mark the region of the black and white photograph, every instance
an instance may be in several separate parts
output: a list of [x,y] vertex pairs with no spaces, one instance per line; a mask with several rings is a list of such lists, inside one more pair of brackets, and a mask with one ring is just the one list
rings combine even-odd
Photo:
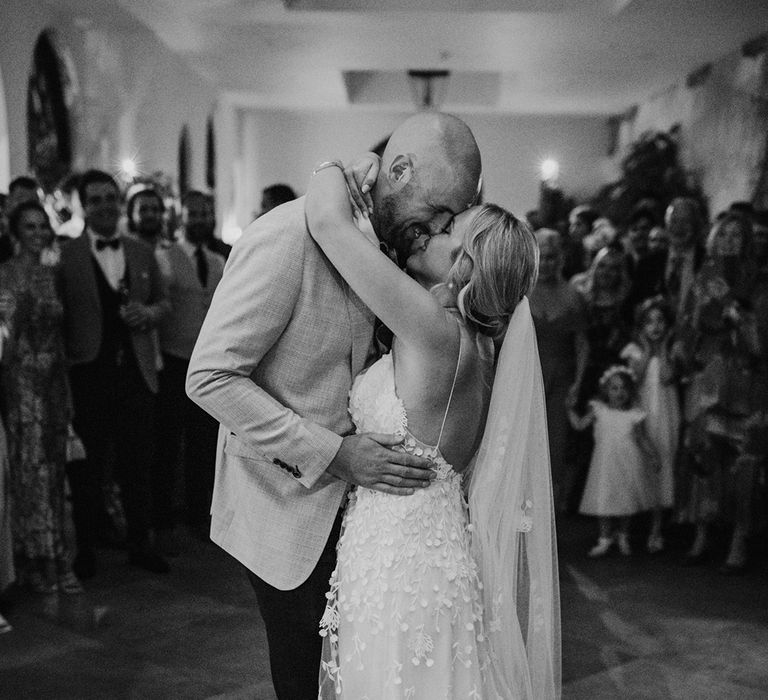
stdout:
[[750,0],[2,0],[0,15],[0,697],[15,700],[754,700],[768,698],[768,2]]

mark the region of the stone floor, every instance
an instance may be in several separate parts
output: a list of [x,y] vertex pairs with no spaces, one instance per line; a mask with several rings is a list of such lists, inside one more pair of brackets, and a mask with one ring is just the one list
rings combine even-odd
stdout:
[[[14,630],[0,636],[0,697],[47,699],[215,698],[273,700],[266,657],[264,630],[247,580],[239,566],[215,546],[184,535],[182,556],[174,560],[171,574],[157,577],[128,567],[121,551],[102,551],[100,575],[88,582],[84,596],[36,597],[17,590],[5,610]],[[559,523],[560,537],[564,698],[674,698],[687,699],[768,698],[768,567],[762,562],[740,577],[724,577],[714,564],[687,569],[679,564],[685,533],[674,533],[670,551],[658,555],[612,556],[595,562],[583,556],[594,536],[594,523],[574,516]]]

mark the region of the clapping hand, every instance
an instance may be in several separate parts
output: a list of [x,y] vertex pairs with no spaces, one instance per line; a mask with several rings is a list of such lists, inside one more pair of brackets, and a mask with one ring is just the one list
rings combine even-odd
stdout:
[[327,470],[331,474],[344,481],[371,489],[395,495],[411,495],[416,489],[428,486],[436,475],[431,469],[431,462],[427,459],[391,449],[395,446],[402,443],[403,439],[395,435],[365,433],[344,437],[340,448]]
[[123,321],[128,327],[134,330],[147,331],[150,327],[152,316],[149,308],[145,305],[137,301],[131,300],[121,307],[120,314]]

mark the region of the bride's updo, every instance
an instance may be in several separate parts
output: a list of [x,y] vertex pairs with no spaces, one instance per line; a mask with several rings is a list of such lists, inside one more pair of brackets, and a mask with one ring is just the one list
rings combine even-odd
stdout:
[[503,334],[517,305],[534,287],[538,271],[539,250],[530,227],[496,204],[485,204],[480,206],[471,221],[461,249],[449,273],[447,281],[450,287],[458,291],[457,304],[462,316],[481,333],[496,338]]

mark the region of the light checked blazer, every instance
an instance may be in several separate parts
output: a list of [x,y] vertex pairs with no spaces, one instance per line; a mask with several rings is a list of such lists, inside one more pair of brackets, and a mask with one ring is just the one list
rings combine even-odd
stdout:
[[354,377],[362,370],[372,349],[373,316],[339,276],[311,238],[305,226],[304,197],[281,206],[253,222],[234,245],[194,349],[187,379],[187,394],[220,422],[212,512],[211,539],[270,585],[283,590],[295,589],[309,577],[321,554],[346,491],[346,484],[324,471],[341,445],[341,436],[354,431],[348,412],[348,394]]

